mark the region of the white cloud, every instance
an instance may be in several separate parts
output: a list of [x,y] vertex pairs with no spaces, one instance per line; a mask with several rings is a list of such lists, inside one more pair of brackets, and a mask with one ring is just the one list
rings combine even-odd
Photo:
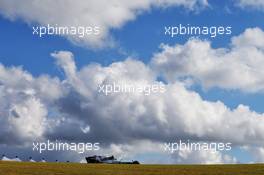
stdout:
[[0,13],[9,19],[13,20],[16,19],[22,19],[28,23],[38,23],[42,25],[49,25],[47,24],[62,26],[76,26],[74,27],[83,26],[96,26],[100,27],[100,35],[91,35],[84,38],[80,38],[76,36],[67,36],[68,39],[77,44],[86,45],[93,47],[100,47],[106,45],[111,45],[113,40],[109,34],[111,29],[116,29],[121,27],[128,21],[134,20],[138,14],[149,10],[153,7],[158,7],[181,6],[193,10],[198,6],[200,7],[207,6],[207,0],[136,0],[132,1],[128,0],[74,0],[76,1],[68,0],[47,0],[43,1],[39,0],[24,0],[23,2],[19,0],[0,0]]
[[17,102],[16,104],[12,103],[12,106],[9,112],[8,120],[8,124],[12,131],[20,136],[24,137],[25,136],[32,138],[36,138],[40,136],[41,136],[44,131],[44,118],[47,114],[47,110],[43,104],[38,100],[33,97],[34,98],[23,99],[23,102]]
[[236,0],[238,1],[238,5],[244,8],[247,8],[248,7],[257,9],[264,10],[264,1],[262,0]]
[[[157,83],[157,76],[152,68],[140,61],[132,59],[113,63],[105,67],[98,64],[90,64],[79,70],[75,64],[73,53],[66,51],[50,54],[55,58],[57,65],[61,67],[65,73],[65,78],[61,80],[46,76],[34,77],[29,73],[17,67],[8,68],[0,65],[0,113],[1,143],[14,143],[17,139],[24,141],[40,138],[55,140],[62,137],[65,141],[86,142],[101,142],[103,149],[119,154],[126,152],[128,158],[143,152],[157,152],[154,147],[166,141],[174,142],[178,139],[188,139],[197,141],[207,141],[230,142],[235,145],[263,146],[264,132],[264,115],[251,110],[248,106],[240,105],[236,108],[231,110],[226,105],[219,101],[215,102],[206,101],[197,93],[186,88],[184,84],[175,79],[164,85],[166,89],[166,93],[153,93],[147,96],[141,93],[115,93],[107,96],[97,91],[100,84],[127,83],[143,86],[149,84]],[[174,159],[183,162],[198,162],[209,163],[232,162],[234,159],[221,153],[212,154],[208,152],[194,153],[179,153],[178,158]],[[238,37],[233,40],[234,45],[238,46],[242,38]],[[207,42],[207,52],[217,55]],[[206,43],[196,41],[200,47],[199,54]],[[257,42],[254,48],[261,52],[261,46]],[[246,45],[238,48],[241,49],[250,47]],[[177,46],[181,52],[183,46]],[[209,56],[208,63],[213,62]],[[31,129],[38,126],[38,129]],[[187,45],[195,41],[190,41]],[[206,52],[201,52],[207,56]],[[23,124],[27,121],[27,126]]]
[[[220,101],[215,102],[205,101],[195,92],[186,89],[184,85],[176,81],[167,85],[165,93],[152,94],[148,96],[136,93],[118,93],[106,96],[97,92],[100,84],[123,83],[131,83],[140,85],[156,83],[156,76],[151,69],[140,61],[129,59],[122,62],[117,62],[105,67],[98,65],[89,65],[75,72],[71,72],[71,67],[75,67],[73,59],[64,66],[65,75],[71,75],[63,81],[68,88],[68,93],[61,103],[57,103],[62,113],[75,116],[90,126],[90,134],[100,133],[101,136],[109,138],[114,141],[123,142],[133,139],[141,139],[162,140],[183,137],[189,137],[207,140],[213,139],[220,141],[228,141],[241,144],[247,143],[256,144],[260,144],[259,140],[263,139],[264,120],[263,115],[250,110],[248,106],[240,105],[235,109],[231,110]],[[58,52],[54,55],[57,60],[62,60],[73,54],[72,53],[62,54]],[[100,128],[106,128],[102,131]],[[73,66],[65,66],[69,64]]]
[[226,154],[224,154],[218,151],[208,151],[202,150],[198,151],[190,150],[179,150],[176,155],[173,155],[175,162],[175,163],[184,164],[221,164],[225,163],[229,164],[232,163],[236,163],[237,161],[235,158],[230,156]]
[[73,54],[70,52],[65,51],[61,51],[57,53],[52,53],[51,56],[55,58],[57,58],[57,65],[61,67],[65,70],[68,70],[66,71],[65,72],[67,77],[71,77],[71,78],[75,76],[76,68],[76,66],[73,59]]
[[169,45],[162,45],[162,52],[155,54],[152,63],[156,70],[162,72],[168,81],[172,82],[180,79],[189,80],[199,83],[205,88],[220,87],[218,88],[241,90],[245,92],[263,92],[264,90],[264,47],[264,32],[258,28],[250,28],[240,35],[232,38],[232,42],[230,48],[218,48],[216,49],[212,48],[209,42],[196,39],[192,39],[183,45],[167,46]]
[[9,143],[22,142],[26,140],[30,140],[35,139],[41,137],[45,131],[45,121],[48,111],[45,103],[51,103],[61,95],[60,85],[58,79],[52,79],[45,75],[35,78],[30,74],[24,71],[20,68],[15,67],[7,68],[0,64],[0,104],[1,138],[1,142]]

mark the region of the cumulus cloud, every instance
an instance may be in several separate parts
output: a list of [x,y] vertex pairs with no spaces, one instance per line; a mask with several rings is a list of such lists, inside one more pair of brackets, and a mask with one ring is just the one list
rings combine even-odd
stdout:
[[28,23],[32,24],[36,23],[42,25],[54,25],[71,27],[72,26],[76,27],[81,26],[98,26],[100,29],[100,35],[92,35],[82,38],[75,36],[65,36],[74,43],[94,47],[99,47],[114,44],[109,34],[111,29],[117,29],[123,26],[128,21],[135,19],[137,15],[145,11],[149,11],[151,8],[156,7],[161,8],[173,6],[182,6],[188,9],[192,10],[199,6],[199,7],[203,7],[207,5],[207,0],[162,0],[136,0],[132,1],[126,0],[102,0],[98,1],[94,0],[79,0],[75,1],[67,0],[56,0],[58,1],[48,0],[43,1],[37,0],[26,0],[22,2],[18,0],[0,0],[0,13],[9,19],[13,20],[16,19],[22,19]]
[[[101,142],[102,153],[110,152],[119,155],[125,155],[130,158],[141,153],[158,153],[163,152],[159,145],[165,142],[174,142],[180,139],[193,141],[216,142],[230,142],[234,145],[244,145],[262,147],[264,138],[264,115],[251,110],[248,106],[240,105],[234,109],[230,109],[220,101],[213,102],[204,100],[197,92],[188,89],[185,84],[176,79],[170,79],[166,84],[157,80],[157,74],[153,67],[131,58],[105,66],[98,64],[90,64],[78,69],[75,63],[73,53],[66,51],[59,51],[51,54],[57,65],[65,72],[65,77],[61,80],[44,75],[35,77],[21,68],[0,66],[0,114],[1,144],[12,143],[16,145],[38,139],[61,140],[71,142]],[[176,75],[185,75],[181,67],[188,72],[187,62],[192,61],[196,66],[197,76],[201,68],[208,74],[206,67],[215,64],[209,74],[213,74],[216,68],[220,67],[222,56],[227,57],[231,64],[225,64],[231,76],[237,75],[236,71],[241,71],[241,66],[245,63],[255,65],[253,61],[249,63],[250,56],[244,54],[243,61],[235,54],[244,49],[252,49],[256,52],[248,52],[254,55],[254,60],[262,58],[255,56],[261,53],[262,47],[261,43],[254,42],[250,44],[244,43],[244,37],[253,30],[262,33],[259,29],[250,29],[240,36],[233,38],[231,51],[226,51],[211,48],[208,42],[192,40],[183,45],[171,48],[156,55],[154,59],[156,66],[163,66],[162,61],[168,61],[176,56],[180,61],[169,64],[173,71],[179,71]],[[216,163],[235,162],[234,158],[219,152],[213,154],[209,152],[190,152],[179,152],[173,157],[166,155],[171,161],[179,163]],[[105,85],[114,83],[121,84],[127,83],[139,86],[145,86],[151,84],[160,83],[164,85],[167,90],[163,93],[153,93],[146,95],[140,92],[130,93],[114,93],[107,95],[98,91],[99,85]],[[239,65],[237,69],[230,69],[230,65]],[[207,65],[202,64],[202,58],[206,59]],[[246,76],[242,76],[244,81],[248,81]],[[189,52],[183,52],[187,47]],[[234,54],[235,62],[231,59]],[[197,43],[198,50],[193,42]],[[180,67],[176,70],[174,66]],[[215,61],[216,56],[220,57]],[[195,60],[193,54],[197,56]]]
[[[151,69],[140,61],[129,59],[123,62],[117,62],[105,67],[98,65],[90,65],[69,75],[63,82],[68,85],[68,92],[63,99],[57,102],[60,112],[80,119],[87,123],[90,127],[89,133],[91,138],[109,139],[108,141],[128,142],[131,139],[142,139],[163,140],[182,137],[189,137],[208,140],[213,139],[220,141],[227,140],[237,143],[244,143],[246,140],[252,143],[257,143],[264,138],[262,134],[263,122],[263,114],[259,114],[252,111],[247,106],[239,105],[236,109],[232,110],[219,101],[215,102],[205,101],[196,93],[185,88],[184,84],[177,82],[167,84],[165,93],[152,94],[148,96],[138,93],[133,94],[125,93],[118,93],[107,96],[102,93],[98,93],[98,88],[100,84],[125,83],[131,83],[140,85],[156,83],[156,79],[155,75]],[[57,53],[52,55],[61,61],[73,53],[65,52],[68,54]],[[74,63],[71,58],[69,66],[63,66],[66,75],[71,71]],[[105,127],[105,131],[100,129]],[[232,135],[228,133],[237,133]],[[192,106],[192,110],[188,109]]]
[[167,46],[169,45],[162,45],[162,52],[155,54],[152,63],[156,70],[162,73],[165,78],[171,82],[181,79],[187,82],[191,82],[200,83],[205,88],[219,87],[220,88],[235,90],[240,90],[246,92],[263,92],[264,88],[264,58],[264,32],[259,28],[250,28],[237,37],[233,37],[230,48],[212,48],[209,41],[205,41],[195,38],[192,39],[183,45]]
[[46,108],[45,103],[51,103],[57,98],[61,95],[59,80],[56,78],[52,79],[45,75],[35,78],[30,74],[18,67],[13,67],[7,68],[0,64],[0,83],[1,81],[0,90],[0,111],[1,119],[0,117],[1,125],[1,143],[6,143],[23,142],[26,140],[30,140],[41,137],[45,131],[45,119],[47,115],[48,111],[47,106]]

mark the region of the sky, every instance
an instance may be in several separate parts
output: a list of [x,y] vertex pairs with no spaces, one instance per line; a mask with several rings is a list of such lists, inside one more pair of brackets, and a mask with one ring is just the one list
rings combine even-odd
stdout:
[[[96,154],[113,154],[120,159],[135,160],[145,163],[247,163],[264,161],[264,77],[264,22],[264,2],[252,0],[226,0],[222,1],[202,0],[153,0],[124,1],[118,0],[100,0],[54,1],[48,0],[41,1],[31,0],[22,1],[16,0],[0,0],[0,145],[2,153],[12,158],[18,154],[24,161],[32,155],[37,161],[44,157],[49,161],[60,160],[82,161],[85,156]],[[53,151],[40,154],[32,150],[32,142],[45,140],[69,142],[100,142],[101,150],[82,153]],[[99,26],[100,35],[81,38],[73,35],[46,35],[42,37],[33,34],[32,27],[49,25],[64,26]],[[171,37],[165,34],[165,27],[179,25],[189,26],[232,26],[232,33],[228,35],[219,35],[213,38],[208,35],[178,35]],[[173,153],[165,152],[162,148],[165,142],[177,142],[181,140],[194,142],[203,142],[232,143],[232,151],[204,151],[180,150]],[[165,93],[154,93],[146,96],[140,93],[115,93],[108,96],[97,91],[99,86],[114,83],[128,83],[142,87],[151,84],[161,83],[166,89]]]

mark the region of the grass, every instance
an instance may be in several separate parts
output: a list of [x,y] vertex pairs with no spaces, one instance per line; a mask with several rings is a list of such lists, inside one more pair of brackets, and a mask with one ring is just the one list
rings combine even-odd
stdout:
[[40,163],[18,162],[6,162],[0,161],[0,175],[264,175],[264,164],[236,165],[120,165],[98,164],[88,164],[66,163]]

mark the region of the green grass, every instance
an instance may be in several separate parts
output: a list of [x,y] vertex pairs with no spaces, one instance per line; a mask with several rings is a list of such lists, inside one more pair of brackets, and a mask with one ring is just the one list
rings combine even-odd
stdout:
[[264,175],[264,164],[238,165],[123,165],[89,164],[65,163],[33,163],[25,162],[21,163],[17,162],[0,162],[0,175]]

